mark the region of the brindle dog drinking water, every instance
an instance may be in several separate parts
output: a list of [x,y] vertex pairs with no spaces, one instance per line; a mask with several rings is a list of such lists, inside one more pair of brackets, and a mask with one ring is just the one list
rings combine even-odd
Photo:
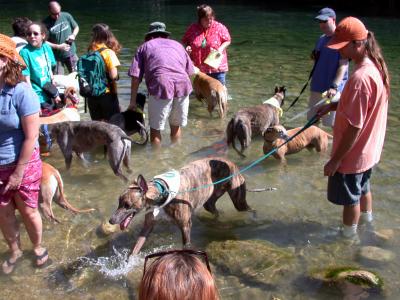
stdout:
[[[188,248],[191,242],[190,237],[192,223],[191,218],[193,211],[202,206],[208,211],[217,216],[218,212],[215,205],[217,200],[227,191],[235,207],[239,211],[248,211],[250,209],[246,201],[246,186],[244,177],[240,174],[237,166],[233,163],[225,158],[214,158],[206,158],[192,162],[180,169],[178,174],[180,182],[179,189],[172,199],[163,208],[167,215],[172,218],[175,224],[181,229],[183,245]],[[162,187],[164,183],[157,179],[147,183],[141,174],[137,180],[132,183],[120,196],[117,210],[112,215],[109,222],[112,224],[120,224],[120,227],[123,231],[129,225],[135,215],[142,210],[146,209],[144,224],[139,237],[131,253],[131,254],[138,254],[146,239],[151,232],[156,222],[156,217],[152,210],[162,207],[169,195],[169,194],[162,191],[169,190]],[[231,178],[215,185],[212,183],[227,177],[233,174],[236,174]]]
[[[285,96],[286,88],[283,86],[279,87],[275,87],[275,92],[274,96],[266,101],[266,103],[250,107],[246,107],[239,110],[232,118],[228,124],[226,129],[227,141],[228,146],[232,144],[233,148],[242,156],[244,156],[243,152],[251,144],[251,138],[257,135],[262,135],[267,128],[274,125],[279,124],[279,115],[281,110],[280,107],[283,106]],[[241,147],[240,152],[236,147],[236,139],[239,140]]]

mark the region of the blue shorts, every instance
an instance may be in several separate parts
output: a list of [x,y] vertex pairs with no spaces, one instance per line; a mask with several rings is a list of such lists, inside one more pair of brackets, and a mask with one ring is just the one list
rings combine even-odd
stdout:
[[367,194],[370,190],[370,180],[372,169],[365,171],[366,172],[351,174],[344,174],[337,172],[332,176],[328,178],[328,184],[327,197],[329,201],[335,204],[340,205],[356,205],[359,203],[361,196]]
[[218,72],[216,73],[210,73],[206,75],[208,75],[215,79],[219,80],[225,87],[226,83],[226,72]]

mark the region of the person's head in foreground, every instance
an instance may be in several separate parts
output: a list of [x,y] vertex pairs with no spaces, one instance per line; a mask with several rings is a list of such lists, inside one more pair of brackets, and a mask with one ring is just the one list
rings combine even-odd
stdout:
[[[159,252],[146,256],[144,267],[143,276],[139,288],[139,300],[174,300],[178,299],[197,300],[218,300],[219,296],[216,285],[212,276],[206,253],[202,251],[188,250],[171,250],[173,251]],[[155,259],[151,262],[148,260]]]
[[354,17],[347,17],[340,22],[337,26],[334,34],[327,46],[332,49],[338,49],[342,57],[352,59],[356,64],[360,64],[364,59],[369,58],[376,66],[381,74],[383,82],[387,90],[389,91],[389,74],[379,45],[372,31],[368,31],[363,23],[358,19]]

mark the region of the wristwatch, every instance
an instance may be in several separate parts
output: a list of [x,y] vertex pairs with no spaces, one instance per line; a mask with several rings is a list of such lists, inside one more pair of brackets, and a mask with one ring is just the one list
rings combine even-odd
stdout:
[[338,89],[338,85],[336,83],[332,83],[330,86],[330,88],[337,90]]

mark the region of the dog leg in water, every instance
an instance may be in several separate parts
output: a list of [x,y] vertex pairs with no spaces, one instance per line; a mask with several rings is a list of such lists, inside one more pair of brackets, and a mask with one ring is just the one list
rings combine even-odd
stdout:
[[134,247],[131,252],[130,256],[135,255],[137,255],[140,251],[146,240],[148,236],[152,231],[154,227],[155,223],[155,221],[154,216],[152,212],[145,214],[145,219],[143,227],[141,231],[138,239]]

